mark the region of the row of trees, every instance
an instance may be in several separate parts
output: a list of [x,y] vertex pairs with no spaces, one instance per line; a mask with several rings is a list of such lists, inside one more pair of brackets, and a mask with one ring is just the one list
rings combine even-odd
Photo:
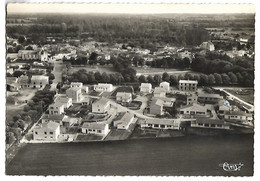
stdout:
[[53,102],[53,98],[56,92],[52,91],[48,91],[44,90],[45,91],[38,91],[32,99],[26,106],[25,104],[23,111],[21,111],[16,115],[14,116],[12,121],[7,122],[6,131],[6,142],[10,145],[13,141],[18,140],[21,138],[22,132],[26,129],[26,125],[31,125],[29,124],[34,123],[39,119],[43,112],[45,112],[50,104]]

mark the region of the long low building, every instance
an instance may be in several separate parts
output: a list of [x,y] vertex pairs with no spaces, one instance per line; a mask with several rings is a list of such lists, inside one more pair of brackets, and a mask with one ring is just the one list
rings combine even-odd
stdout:
[[203,128],[220,129],[230,129],[230,124],[222,120],[218,119],[207,119],[199,118],[193,121],[191,121],[191,127]]
[[140,124],[141,128],[145,128],[162,129],[169,129],[176,130],[180,129],[180,121],[178,120],[169,120],[159,119],[161,120],[155,119],[148,119],[141,121],[141,123]]
[[109,126],[108,124],[98,123],[89,123],[85,122],[82,126],[82,133],[90,134],[94,134],[99,136],[103,136],[107,135],[110,131]]

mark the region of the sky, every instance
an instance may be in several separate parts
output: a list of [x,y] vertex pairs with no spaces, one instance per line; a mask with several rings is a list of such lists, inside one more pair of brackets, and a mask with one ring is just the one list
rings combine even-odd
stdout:
[[74,4],[70,3],[63,4],[55,3],[49,4],[51,3],[42,3],[44,4],[34,3],[27,4],[25,3],[9,3],[7,6],[7,13],[109,13],[132,14],[151,14],[174,13],[185,13],[197,14],[195,13],[204,14],[211,14],[234,13],[255,13],[255,8],[253,4],[93,4],[83,3],[79,4],[79,3]]

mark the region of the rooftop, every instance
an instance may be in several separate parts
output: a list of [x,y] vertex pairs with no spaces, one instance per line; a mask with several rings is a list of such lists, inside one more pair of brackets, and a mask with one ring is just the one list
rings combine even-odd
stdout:
[[108,100],[104,98],[101,98],[97,100],[93,103],[96,104],[98,104],[105,105],[110,102],[108,101],[110,100]]
[[54,120],[59,121],[64,119],[65,117],[65,115],[63,114],[59,115],[55,115],[43,114],[42,119]]
[[225,115],[233,115],[246,116],[246,113],[242,111],[227,111],[226,110]]
[[198,84],[198,81],[196,80],[179,80],[179,83],[183,83],[194,84]]
[[51,122],[47,122],[43,123],[37,127],[36,128],[36,129],[47,128],[52,130],[56,130],[60,125],[60,124],[55,122],[49,121]]
[[125,92],[117,92],[116,96],[118,96],[122,97],[120,96],[125,97],[130,97],[131,95],[131,93]]
[[95,129],[104,130],[107,124],[99,123],[89,123],[85,122],[82,126],[82,128]]
[[149,88],[153,86],[149,83],[141,83],[141,87],[146,87]]
[[163,88],[159,87],[155,87],[154,92],[154,93],[158,93],[165,92],[167,91]]

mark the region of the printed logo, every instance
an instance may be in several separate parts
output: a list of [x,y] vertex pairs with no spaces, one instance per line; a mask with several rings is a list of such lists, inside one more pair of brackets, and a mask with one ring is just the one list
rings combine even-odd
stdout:
[[228,172],[240,171],[240,170],[244,164],[240,163],[236,164],[230,163],[225,162],[225,163],[218,165],[223,168],[223,170],[227,171]]

